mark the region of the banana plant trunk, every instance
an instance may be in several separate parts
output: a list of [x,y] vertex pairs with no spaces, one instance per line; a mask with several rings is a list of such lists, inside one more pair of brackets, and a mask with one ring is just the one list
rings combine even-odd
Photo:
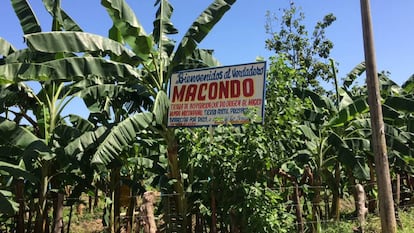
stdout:
[[[273,169],[272,173],[271,171],[273,177],[277,174],[282,177],[284,181],[282,186],[286,186],[286,180],[289,180],[294,186],[293,195],[292,199],[295,207],[297,226],[297,232],[299,233],[303,233],[304,231],[304,223],[301,205],[300,200],[299,184],[303,184],[304,181],[302,180],[298,183],[296,177],[291,175],[280,169]],[[307,171],[303,178],[304,179],[310,175],[310,171],[308,168]],[[313,182],[311,178],[311,183]]]
[[19,178],[18,180],[17,178],[16,189],[16,202],[19,203],[19,211],[17,217],[17,233],[24,233],[25,229],[24,222],[25,209],[24,194],[24,180],[23,178]]
[[47,214],[48,216],[47,209],[47,193],[48,183],[49,175],[48,177],[49,166],[47,161],[45,161],[41,169],[41,178],[40,182],[39,199],[37,207],[36,220],[36,224],[35,228],[36,232],[46,232],[47,226]]
[[111,169],[111,191],[112,195],[111,216],[112,221],[110,221],[111,229],[112,232],[120,232],[120,167],[116,167]]
[[299,233],[303,233],[304,231],[304,224],[302,215],[302,211],[300,202],[299,191],[299,186],[297,182],[293,182],[294,186],[293,201],[295,208],[297,223],[297,232]]
[[182,217],[183,221],[183,228],[186,229],[187,227],[187,218],[186,216],[187,206],[183,183],[181,178],[181,174],[178,162],[178,142],[175,136],[174,129],[168,129],[167,142],[168,147],[167,148],[168,160],[170,169],[169,174],[169,178],[176,180],[173,186],[174,190],[176,194],[176,202],[178,213]]
[[339,221],[340,215],[340,183],[341,167],[339,163],[340,162],[338,162],[335,167],[335,183],[332,192],[332,203],[331,216],[335,221]]
[[64,194],[60,192],[58,194],[57,192],[57,197],[54,201],[54,208],[53,213],[54,211],[53,217],[54,215],[53,224],[53,233],[59,233],[63,232],[64,228],[63,220],[64,198]]
[[134,215],[136,203],[136,199],[131,190],[130,194],[130,198],[128,207],[127,212],[128,219],[127,220],[127,228],[126,232],[129,233],[135,232],[134,231],[134,221],[135,217]]
[[318,172],[315,172],[314,181],[312,185],[314,189],[314,195],[312,201],[312,209],[313,223],[314,221],[313,228],[313,232],[320,232],[320,222],[322,215],[322,213],[320,204],[321,200],[321,192],[322,178]]
[[367,190],[368,208],[369,213],[374,213],[377,207],[377,199],[373,193],[374,193],[374,186],[376,182],[376,180],[375,169],[372,161],[369,161],[368,166],[369,164],[370,174],[370,179],[369,184]]

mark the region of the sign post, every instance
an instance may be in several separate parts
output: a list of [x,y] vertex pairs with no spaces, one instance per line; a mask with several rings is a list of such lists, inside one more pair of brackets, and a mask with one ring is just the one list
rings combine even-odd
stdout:
[[389,167],[388,157],[386,147],[386,143],[381,104],[381,97],[379,89],[379,83],[377,74],[375,53],[371,15],[370,4],[369,0],[361,0],[361,14],[363,30],[364,50],[365,54],[367,83],[368,93],[368,99],[370,111],[372,130],[372,146],[375,158],[375,166],[377,177],[379,208],[381,223],[381,232],[386,233],[396,233],[396,222],[394,204],[392,193],[391,181]]
[[[168,114],[168,127],[209,127],[210,143],[210,147],[214,139],[214,131],[213,126],[224,124],[238,125],[251,122],[247,113],[251,112],[259,116],[263,123],[264,113],[265,77],[266,65],[265,61],[254,63],[201,69],[187,70],[182,71],[172,74],[169,92],[170,106]],[[212,168],[211,173],[211,205],[212,213],[211,232],[216,233],[216,207],[214,170]]]

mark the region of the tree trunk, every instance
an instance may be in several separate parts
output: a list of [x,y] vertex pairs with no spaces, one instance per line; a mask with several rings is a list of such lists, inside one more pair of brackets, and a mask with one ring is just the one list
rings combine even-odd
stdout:
[[355,188],[356,182],[356,181],[351,169],[347,169],[347,173],[349,182],[349,187],[354,187],[352,188],[351,188],[352,196],[354,200],[354,209],[357,210],[358,208],[357,203],[356,201],[358,197],[357,198],[357,193]]
[[136,203],[136,198],[137,197],[133,196],[132,192],[130,192],[130,201],[128,206],[127,217],[128,215],[127,224],[127,233],[132,233],[134,229],[133,230],[134,222],[134,215]]
[[99,201],[99,191],[98,187],[95,187],[94,198],[93,209],[98,207]]
[[340,162],[338,162],[335,167],[335,183],[332,192],[332,205],[331,214],[332,218],[336,221],[339,221],[340,215],[340,183],[341,167],[339,163]]
[[47,199],[48,183],[49,185],[48,178],[48,172],[49,168],[47,160],[43,165],[41,171],[41,176],[39,194],[39,200],[37,205],[36,216],[36,220],[35,231],[38,232],[42,232],[42,233],[46,232],[47,218],[48,211],[47,206]]
[[393,194],[394,193],[395,193],[394,198],[394,199],[396,206],[399,206],[400,202],[401,190],[401,180],[399,172],[398,174],[397,172],[395,182],[393,186],[394,186]]
[[90,195],[88,195],[88,203],[89,213],[92,214],[93,214],[93,203],[92,196]]
[[315,222],[311,225],[313,225],[313,232],[320,232],[319,230],[320,222],[322,215],[321,206],[320,208],[321,196],[321,185],[322,183],[321,178],[317,173],[314,177],[314,183],[312,184],[314,191],[312,201],[312,221]]
[[211,228],[210,232],[212,233],[216,233],[217,231],[216,226],[217,228],[217,217],[216,200],[215,194],[214,181],[214,173],[212,168],[211,171],[212,175],[211,186],[211,209],[212,213],[211,220]]
[[364,232],[365,220],[365,218],[368,212],[368,210],[365,205],[366,199],[366,197],[364,189],[362,185],[360,184],[358,184],[356,185],[355,186],[356,199],[355,201],[357,208],[356,210],[358,218],[359,223],[360,231],[362,233]]
[[112,231],[117,233],[121,231],[120,226],[121,226],[120,221],[120,167],[116,167],[111,170],[111,174],[112,204],[111,212],[112,216],[112,220],[111,222],[113,223],[112,227]]
[[370,175],[370,180],[368,184],[367,190],[368,208],[369,213],[374,213],[377,207],[377,200],[375,196],[373,194],[374,186],[376,182],[375,169],[372,161],[369,161]]
[[298,186],[297,182],[293,182],[294,184],[294,188],[293,201],[295,206],[296,212],[297,225],[298,233],[303,233],[304,231],[304,225],[303,220],[302,211],[300,203],[299,192],[299,184]]
[[67,233],[71,232],[70,231],[71,222],[73,214],[73,202],[70,206],[69,214],[69,218],[67,226]]
[[173,186],[174,190],[176,193],[176,206],[178,213],[183,221],[182,225],[184,229],[187,229],[187,219],[186,215],[187,209],[186,196],[184,191],[183,182],[181,178],[181,172],[178,163],[178,143],[175,134],[174,129],[168,129],[167,134],[167,145],[168,143],[167,151],[170,170],[169,177],[171,179],[175,179],[176,181]]
[[17,179],[16,188],[16,202],[19,203],[19,210],[16,223],[17,223],[17,228],[16,232],[19,233],[24,233],[25,228],[24,223],[25,222],[24,217],[25,211],[24,192],[24,179],[20,178]]
[[29,200],[29,213],[27,227],[26,232],[32,232],[32,227],[33,215],[35,209],[36,211],[36,204],[33,202],[35,202],[33,198]]
[[[284,171],[280,169],[279,170],[275,170],[274,173],[279,175],[280,176],[286,181],[286,179],[290,181],[294,186],[293,201],[295,205],[296,217],[297,221],[298,231],[300,233],[304,232],[304,224],[302,210],[300,203],[299,186],[296,177],[292,176]],[[305,169],[304,173],[300,181],[300,184],[304,184],[308,178],[310,182],[313,183],[313,175],[310,169],[310,167],[306,166]]]
[[55,201],[54,199],[54,210],[53,229],[53,233],[61,233],[64,231],[63,216],[63,210],[64,206],[63,204],[64,198],[64,194],[62,193],[57,193],[57,197]]
[[399,172],[398,174],[397,172],[395,181],[393,185],[393,193],[395,193],[394,197],[394,205],[396,221],[399,229],[403,229],[403,226],[399,215],[399,211],[398,208],[400,203],[401,189],[401,178]]
[[196,218],[195,231],[196,233],[201,232],[203,232],[203,217],[200,212],[199,210],[195,210],[197,211],[196,214]]
[[157,229],[155,220],[154,211],[154,205],[156,196],[154,192],[150,191],[148,191],[144,193],[143,198],[143,202],[140,208],[141,225],[143,226],[144,232],[145,233],[156,233]]
[[230,227],[231,231],[229,232],[234,233],[240,233],[241,231],[240,232],[239,222],[234,209],[231,209],[229,212],[230,218],[230,222],[231,226]]

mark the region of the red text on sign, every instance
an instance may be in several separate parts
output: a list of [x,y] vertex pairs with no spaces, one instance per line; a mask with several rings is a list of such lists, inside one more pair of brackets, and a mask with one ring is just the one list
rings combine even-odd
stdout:
[[206,83],[196,84],[183,85],[179,86],[174,86],[172,96],[172,101],[173,103],[177,101],[182,102],[193,101],[197,100],[198,101],[222,99],[232,98],[247,97],[252,97],[254,94],[254,80],[250,78],[246,78],[241,81],[239,80],[228,80],[217,82]]

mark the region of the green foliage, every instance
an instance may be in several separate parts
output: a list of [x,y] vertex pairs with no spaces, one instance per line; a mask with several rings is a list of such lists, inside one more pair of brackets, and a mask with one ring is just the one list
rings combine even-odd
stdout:
[[43,3],[46,9],[50,14],[53,18],[52,25],[52,30],[55,31],[82,31],[82,30],[78,24],[61,8],[61,1],[49,0],[43,0]]
[[16,50],[13,46],[13,45],[9,43],[9,42],[4,39],[0,37],[0,55],[5,56],[6,56],[12,53]]
[[[92,158],[91,162],[101,164],[108,164],[117,158],[128,144],[136,140],[137,133],[148,127],[152,122],[152,117],[154,116],[150,113],[140,113],[132,116],[123,121],[111,128],[109,133],[102,142],[96,149],[96,152]],[[91,143],[89,142],[83,142],[86,143]]]
[[269,182],[268,173],[277,159],[269,149],[268,145],[271,140],[267,137],[262,126],[254,124],[239,126],[219,126],[213,130],[199,129],[186,130],[180,131],[180,145],[186,145],[181,147],[180,162],[187,167],[188,174],[186,181],[188,185],[189,199],[194,200],[193,203],[197,203],[194,208],[202,208],[206,217],[212,214],[210,196],[214,193],[218,218],[226,225],[239,227],[244,232],[288,232],[292,225],[293,217],[291,213],[285,211],[282,203],[285,202],[278,190],[270,190],[265,183]]
[[41,31],[40,25],[38,21],[27,0],[12,0],[11,2],[17,17],[18,17],[24,34],[36,33]]
[[[132,49],[136,55],[142,60],[148,59],[148,55],[150,54],[153,44],[150,36],[147,36],[141,24],[140,24],[133,11],[125,1],[121,0],[105,0],[100,2],[106,9],[112,20],[114,24],[112,32],[116,31],[119,35],[114,37],[112,33],[111,39],[121,42],[126,42]],[[121,40],[115,39],[120,35]]]
[[[294,84],[299,87],[310,87],[319,89],[319,91],[323,91],[320,85],[320,81],[329,81],[332,77],[329,61],[330,51],[333,47],[333,43],[326,37],[325,31],[337,18],[332,14],[325,15],[322,21],[318,21],[315,26],[311,35],[310,35],[303,22],[306,19],[304,13],[291,2],[289,9],[283,9],[282,16],[280,19],[276,17],[272,18],[268,13],[266,28],[272,38],[266,40],[266,47],[270,50],[275,52],[278,57],[284,57],[288,66],[296,70],[297,74],[304,78],[295,81]],[[280,24],[276,30],[272,24],[274,21]]]
[[[51,192],[61,191],[65,185],[72,185],[74,198],[98,183],[105,193],[111,179],[111,193],[122,180],[113,178],[121,174],[132,178],[123,180],[138,196],[143,190],[157,188],[177,194],[171,209],[175,215],[201,215],[210,226],[213,212],[218,216],[219,227],[238,228],[243,232],[289,232],[294,230],[294,216],[283,207],[291,193],[271,189],[272,184],[285,185],[287,181],[273,175],[280,169],[290,176],[289,183],[299,183],[307,168],[312,173],[314,181],[308,185],[327,186],[330,190],[323,195],[339,197],[353,178],[362,181],[369,179],[368,166],[371,160],[369,137],[371,133],[365,87],[353,84],[365,68],[363,62],[350,72],[342,86],[336,85],[335,101],[321,89],[320,82],[336,78],[334,63],[329,57],[333,44],[326,38],[325,31],[336,19],[330,14],[324,17],[309,35],[304,24],[304,15],[293,4],[283,12],[279,30],[272,32],[270,25],[273,19],[269,19],[268,31],[272,37],[266,41],[267,48],[277,54],[270,59],[267,83],[265,126],[252,123],[240,126],[219,126],[213,129],[177,129],[165,127],[168,109],[167,86],[171,73],[177,70],[219,65],[211,50],[199,49],[198,45],[233,4],[234,0],[216,0],[194,21],[177,46],[167,37],[178,32],[171,21],[173,6],[166,0],[155,1],[157,9],[152,35],[147,35],[131,8],[122,0],[102,0],[113,22],[108,38],[84,32],[59,6],[60,1],[43,0],[45,6],[53,18],[53,32],[43,33],[27,1],[15,0],[12,4],[23,28],[28,48],[19,51],[0,37],[0,113],[5,115],[0,120],[0,197],[2,214],[13,214],[17,209],[12,191],[16,177],[25,177],[25,196],[40,195],[36,201],[38,214],[46,213],[48,208],[46,199]],[[390,159],[395,172],[404,171],[413,174],[413,128],[412,76],[401,88],[383,73],[380,77],[383,108]],[[76,97],[81,97],[89,111],[88,119],[73,115],[61,116],[66,104]],[[317,206],[321,200],[317,198],[321,190],[302,189],[304,197]],[[304,212],[305,217],[319,221],[323,217],[331,217],[330,213],[319,214]],[[36,93],[26,81],[37,82],[42,90]],[[342,231],[349,227],[337,226]],[[116,204],[116,197],[111,203]]]
[[353,223],[344,221],[345,222],[339,222],[324,224],[323,231],[325,233],[350,233],[354,232],[353,229],[355,227]]
[[246,201],[244,202],[245,206],[243,206],[245,213],[242,213],[250,217],[247,220],[247,227],[246,232],[269,233],[281,233],[292,232],[295,230],[294,215],[286,211],[285,204],[286,204],[280,194],[275,191],[256,183],[245,187],[245,197]]
[[297,74],[296,70],[286,64],[284,57],[272,57],[269,68],[266,86],[266,96],[265,127],[264,127],[267,137],[274,139],[268,142],[268,149],[278,156],[278,163],[281,164],[290,158],[301,143],[295,139],[299,137],[300,131],[298,126],[302,120],[302,115],[309,102],[304,101],[296,96],[293,92],[292,86],[297,81],[303,78]]
[[5,215],[13,216],[18,210],[18,203],[14,202],[12,196],[13,198],[12,192],[1,189],[0,190],[0,201],[2,204],[0,208],[0,216]]
[[138,65],[138,58],[133,52],[122,44],[111,39],[89,33],[81,32],[66,32],[49,32],[30,34],[25,36],[26,41],[29,48],[34,51],[49,53],[57,53],[61,52],[68,53],[76,53],[85,52],[99,55],[103,57],[107,55],[114,57],[121,62],[133,65]]

